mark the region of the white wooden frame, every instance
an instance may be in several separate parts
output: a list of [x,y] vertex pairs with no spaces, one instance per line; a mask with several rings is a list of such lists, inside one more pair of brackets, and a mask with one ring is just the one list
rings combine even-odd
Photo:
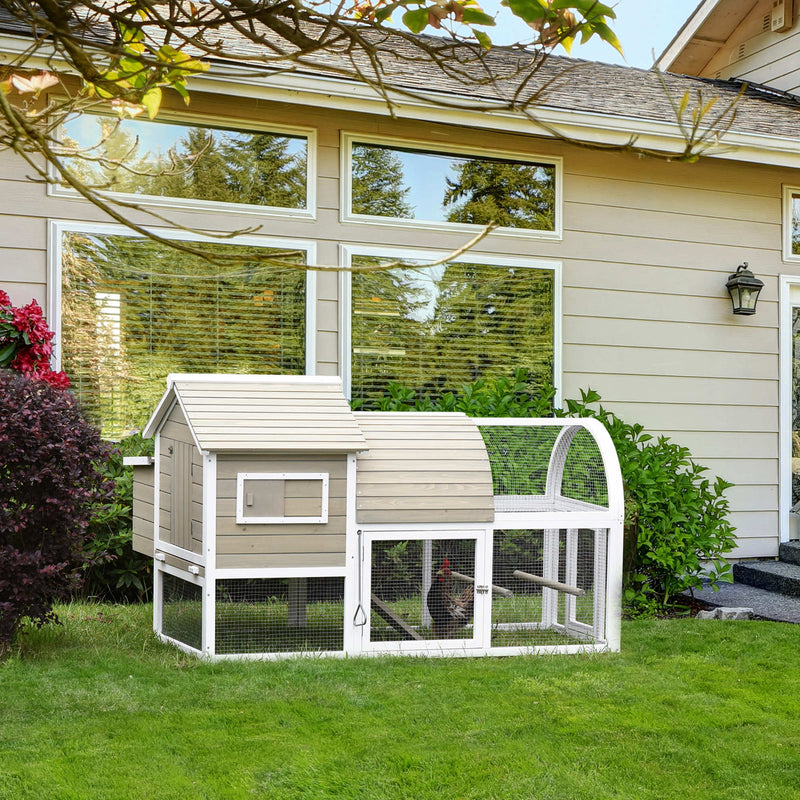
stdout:
[[[329,473],[325,472],[309,473],[237,473],[236,520],[237,524],[304,524],[327,523],[328,519],[329,499]],[[245,493],[244,482],[271,481],[300,481],[298,480],[321,481],[321,514],[317,516],[251,516],[246,514]]]
[[[305,138],[307,143],[306,166],[306,208],[300,209],[189,198],[109,191],[100,193],[113,201],[135,202],[145,206],[165,207],[175,210],[199,211],[209,213],[239,214],[289,218],[301,220],[316,220],[317,166],[317,132],[315,128],[277,124],[262,126],[254,121],[245,121],[230,117],[213,117],[214,125],[209,125],[209,116],[165,110],[153,124],[165,123],[193,127],[201,127],[210,131],[219,130],[291,136]],[[62,198],[84,200],[75,190],[60,184],[58,173],[52,165],[48,165],[48,174],[52,181],[47,188],[48,195]]]
[[482,655],[486,653],[489,641],[488,637],[491,612],[490,605],[491,593],[475,592],[472,637],[461,639],[449,639],[373,642],[369,640],[372,613],[370,597],[371,589],[371,550],[373,541],[434,540],[457,540],[471,539],[475,541],[475,586],[489,586],[492,569],[491,526],[481,525],[432,523],[430,524],[409,524],[405,526],[373,524],[361,526],[362,583],[358,590],[366,621],[361,627],[360,640],[360,652],[365,655],[406,654],[449,655]]
[[792,311],[794,307],[800,307],[800,276],[783,275],[779,277],[779,465],[779,543],[790,541],[793,533],[790,522],[790,513],[792,505],[792,418],[793,360]]
[[800,198],[800,186],[784,185],[783,189],[782,212],[782,257],[784,262],[792,262],[796,263],[800,262],[800,255],[792,253],[793,209],[792,196],[797,194]]
[[[352,396],[352,274],[349,270],[355,256],[416,260],[425,263],[436,261],[446,256],[448,251],[399,247],[372,246],[353,244],[340,244],[340,262],[343,267],[340,279],[340,297],[339,320],[340,342],[339,363],[344,392],[348,399]],[[470,250],[467,254],[452,260],[456,262],[501,267],[548,270],[553,273],[553,384],[556,389],[554,405],[559,406],[561,402],[563,333],[562,262],[557,260],[480,253]]]
[[[62,242],[64,233],[78,233],[121,236],[132,238],[142,238],[142,236],[119,224],[49,219],[47,244],[48,252],[47,318],[54,334],[52,363],[55,370],[61,370]],[[316,262],[316,242],[312,240],[287,239],[260,235],[241,235],[230,241],[181,229],[161,229],[151,228],[165,238],[196,243],[226,243],[234,245],[304,251],[307,255],[306,262],[312,267]],[[305,312],[305,373],[314,376],[316,368],[316,335],[317,273],[312,269],[306,269]]]
[[501,227],[492,232],[492,236],[508,236],[552,240],[561,240],[563,236],[563,161],[560,157],[539,155],[529,153],[472,147],[455,144],[451,146],[433,142],[414,139],[403,139],[350,132],[343,132],[341,138],[341,174],[340,217],[341,222],[404,228],[424,229],[428,231],[457,232],[479,232],[484,226],[476,224],[358,214],[352,213],[352,148],[354,143],[370,144],[414,150],[433,155],[451,155],[489,159],[493,158],[510,160],[533,166],[537,165],[552,166],[555,170],[554,230],[550,231],[522,228]]

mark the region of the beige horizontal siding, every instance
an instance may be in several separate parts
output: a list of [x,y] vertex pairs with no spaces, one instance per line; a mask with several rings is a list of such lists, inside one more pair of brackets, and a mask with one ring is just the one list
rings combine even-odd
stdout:
[[[346,456],[299,457],[283,457],[272,454],[239,458],[221,454],[217,460],[217,564],[218,568],[343,565],[345,552],[347,471]],[[242,524],[236,522],[236,503],[237,477],[238,473],[329,473],[328,523]],[[294,485],[288,492],[291,498],[303,494],[307,487]],[[305,508],[305,502],[301,500],[301,509]],[[288,511],[293,509],[290,499]]]
[[[357,519],[359,523],[374,522],[397,523],[423,521],[431,522],[488,521],[493,520],[493,494],[490,466],[484,443],[475,424],[462,414],[421,414],[400,412],[392,414],[356,414],[370,449],[358,457],[357,484]],[[445,480],[437,469],[450,476]]]

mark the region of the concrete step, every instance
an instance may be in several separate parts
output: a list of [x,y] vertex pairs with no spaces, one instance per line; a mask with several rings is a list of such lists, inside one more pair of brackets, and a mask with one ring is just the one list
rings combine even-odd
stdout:
[[780,544],[779,557],[780,561],[797,565],[800,565],[800,541],[791,541]]
[[712,607],[745,607],[752,608],[756,617],[761,619],[800,624],[800,598],[777,594],[740,583],[727,584],[722,582],[716,591],[712,590],[710,586],[706,585],[700,590],[694,590],[693,596]]
[[778,561],[743,561],[733,565],[733,574],[735,582],[759,588],[767,591],[792,597],[800,597],[800,565]]

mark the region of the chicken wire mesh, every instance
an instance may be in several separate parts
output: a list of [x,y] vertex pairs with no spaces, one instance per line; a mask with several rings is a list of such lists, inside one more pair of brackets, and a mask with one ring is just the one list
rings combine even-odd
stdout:
[[[545,510],[552,505],[552,499],[545,498],[551,457],[560,434],[571,426],[537,426],[481,425],[480,429],[489,456],[498,511],[532,511]],[[565,456],[553,466],[561,471],[560,498],[608,508],[608,492],[605,471],[600,450],[592,434],[583,427],[577,426]]]
[[602,638],[604,602],[606,532],[602,530],[566,530],[499,530],[494,532],[492,583],[491,643],[493,647],[532,647],[575,643],[576,639],[593,643]]
[[344,608],[344,577],[301,577],[297,578],[243,579],[224,579],[216,582],[215,627],[215,652],[219,655],[246,654],[339,652],[343,650]]
[[373,540],[371,550],[369,641],[378,642],[473,638],[474,587],[472,582],[476,567],[476,539],[428,539],[424,540]]
[[198,585],[191,583],[164,571],[162,575],[162,617],[161,630],[162,634],[199,651],[202,646],[202,588]]

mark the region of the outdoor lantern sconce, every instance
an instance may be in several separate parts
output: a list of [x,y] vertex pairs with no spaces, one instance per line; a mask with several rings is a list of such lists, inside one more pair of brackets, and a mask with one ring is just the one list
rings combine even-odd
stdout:
[[731,298],[734,314],[743,315],[753,315],[756,311],[756,306],[759,294],[764,285],[763,281],[755,277],[748,267],[748,262],[744,262],[738,267],[736,272],[730,275],[726,285]]

